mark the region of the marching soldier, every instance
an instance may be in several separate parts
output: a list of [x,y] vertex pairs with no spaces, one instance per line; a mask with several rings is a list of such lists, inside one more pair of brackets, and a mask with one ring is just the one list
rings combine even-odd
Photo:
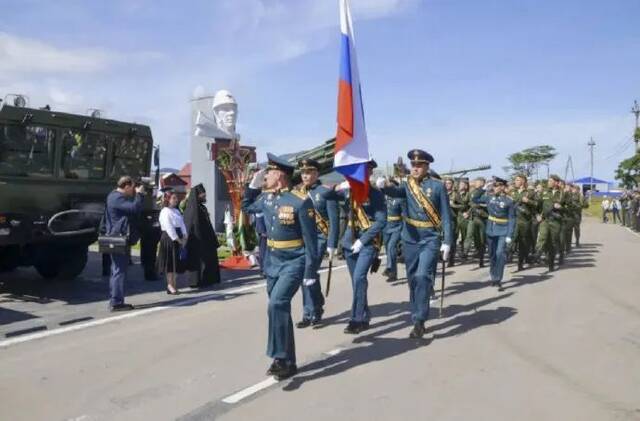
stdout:
[[[361,204],[356,203],[352,198],[349,188],[349,183],[345,181],[323,195],[326,199],[344,201],[345,212],[348,216],[347,226],[341,242],[352,282],[353,293],[352,306],[350,320],[343,332],[349,334],[358,334],[369,328],[370,314],[367,295],[368,283],[367,275],[370,269],[375,272],[379,263],[378,257],[381,245],[381,235],[386,223],[387,216],[384,196],[382,192],[370,185],[368,200]],[[369,163],[369,171],[373,170],[377,165],[372,159]]]
[[572,238],[576,223],[576,212],[580,209],[581,211],[581,204],[578,197],[573,193],[572,185],[569,183],[564,183],[564,193],[566,208],[563,217],[563,243],[565,254],[569,254],[571,252]]
[[536,247],[536,261],[539,261],[541,255],[545,252],[547,253],[549,271],[554,271],[554,262],[556,254],[559,254],[558,264],[563,264],[564,258],[564,251],[561,246],[561,237],[562,223],[564,204],[563,192],[559,189],[560,178],[556,175],[551,175],[547,182],[548,188],[541,194],[542,220],[539,227],[539,234]]
[[470,200],[470,210],[465,214],[465,218],[468,219],[466,239],[464,248],[466,253],[468,253],[472,244],[475,246],[476,252],[479,259],[479,267],[484,267],[484,258],[486,238],[485,229],[486,221],[488,216],[486,208],[486,204],[479,202],[477,199],[485,193],[484,189],[486,182],[484,177],[479,177],[474,180],[474,190],[471,191]]
[[[581,190],[579,185],[573,185],[572,188],[573,193],[578,205],[575,209],[575,218],[574,231],[576,242],[576,247],[580,246],[581,225],[582,219],[582,215],[583,209],[589,208],[589,204],[587,198],[582,195]],[[571,242],[573,238],[569,237],[569,242]]]
[[397,268],[398,246],[400,239],[403,224],[402,220],[405,213],[405,202],[403,199],[387,197],[386,201],[387,215],[387,222],[383,231],[383,239],[385,250],[387,256],[385,269],[382,275],[387,277],[387,282],[393,282],[397,280]]
[[475,196],[473,200],[479,203],[484,202],[487,206],[488,218],[486,226],[486,232],[489,250],[490,266],[490,276],[492,285],[502,289],[501,285],[507,258],[507,247],[511,244],[515,226],[515,213],[516,209],[513,200],[505,194],[505,189],[507,185],[507,181],[501,178],[495,177],[493,185],[493,195],[485,194],[481,196]]
[[[320,266],[326,250],[331,260],[334,256],[337,246],[339,231],[339,224],[338,205],[336,201],[324,199],[323,194],[331,189],[322,185],[319,180],[319,163],[312,159],[303,159],[297,164],[301,174],[302,182],[292,192],[303,200],[308,198],[312,201],[315,211],[316,228],[318,241],[316,267]],[[303,316],[301,321],[295,325],[299,328],[305,328],[311,325],[318,325],[322,320],[324,301],[318,274],[316,274],[316,282],[310,285],[302,284],[303,300]]]
[[466,237],[469,221],[464,215],[469,213],[470,207],[469,178],[464,177],[459,179],[458,188],[458,194],[454,202],[458,206],[457,227],[458,233],[454,232],[454,238],[460,238],[460,256],[466,256],[465,247]]
[[[265,272],[267,280],[268,306],[268,338],[267,355],[275,360],[267,371],[267,375],[273,375],[278,381],[297,374],[294,333],[291,315],[291,301],[302,282],[308,286],[317,283],[318,242],[316,229],[315,212],[311,199],[307,198],[303,199],[289,191],[289,184],[294,168],[287,162],[271,154],[267,154],[269,163],[265,171],[258,171],[254,176],[242,199],[242,210],[248,213],[263,213],[268,234]],[[260,191],[264,181],[264,190]]]
[[448,267],[454,266],[454,263],[457,245],[457,240],[458,226],[457,222],[460,209],[464,206],[458,193],[455,188],[454,178],[448,176],[444,178],[444,184],[449,200],[451,216],[451,220],[453,236],[451,246],[451,250],[448,261]]
[[[444,261],[448,260],[453,237],[448,195],[442,182],[433,179],[429,174],[429,166],[434,160],[432,156],[423,150],[415,149],[407,153],[411,163],[411,171],[409,177],[398,186],[391,185],[381,178],[376,183],[388,196],[406,198],[406,216],[402,236],[407,276],[409,284],[412,319],[414,325],[409,337],[414,338],[421,338],[425,332],[424,324],[429,314],[429,296],[434,280],[433,276],[440,252]],[[444,240],[440,237],[444,233]]]
[[528,189],[526,175],[522,174],[518,174],[514,180],[514,188],[511,195],[516,207],[516,223],[512,246],[518,247],[518,271],[522,271],[524,266],[524,262],[528,262],[529,256],[532,250],[533,240],[532,236],[533,232],[532,225],[534,219],[537,212],[538,202],[533,190]]

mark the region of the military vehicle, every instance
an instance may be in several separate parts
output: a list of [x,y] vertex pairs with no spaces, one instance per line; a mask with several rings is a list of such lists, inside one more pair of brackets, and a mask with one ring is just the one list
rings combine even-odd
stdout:
[[[0,271],[12,270],[19,266],[33,266],[43,278],[73,279],[82,272],[87,262],[88,246],[96,241],[107,194],[114,188],[116,180],[124,174],[140,180],[149,179],[152,155],[157,165],[157,148],[155,155],[151,131],[148,126],[105,119],[96,109],[89,116],[57,112],[48,106],[38,109],[29,107],[23,95],[8,95],[0,104]],[[153,212],[153,195],[147,194],[145,213]]]

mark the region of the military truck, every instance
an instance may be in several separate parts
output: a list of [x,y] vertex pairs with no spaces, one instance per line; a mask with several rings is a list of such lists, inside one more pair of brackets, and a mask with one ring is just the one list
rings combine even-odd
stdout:
[[[140,180],[149,178],[154,149],[151,131],[148,126],[105,119],[96,110],[87,116],[54,111],[47,106],[43,108],[29,108],[25,96],[13,94],[0,102],[0,272],[14,269],[19,266],[33,266],[43,278],[73,279],[82,272],[87,262],[89,245],[96,241],[107,194],[114,189],[116,180],[124,174]],[[145,213],[153,212],[153,197],[149,193],[145,207]]]

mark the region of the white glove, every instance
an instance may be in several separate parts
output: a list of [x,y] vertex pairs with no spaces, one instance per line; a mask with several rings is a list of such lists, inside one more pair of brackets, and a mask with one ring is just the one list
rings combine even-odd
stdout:
[[384,188],[386,184],[386,180],[384,177],[380,177],[376,179],[376,187],[380,189]]
[[316,281],[316,279],[303,279],[303,285],[308,287],[309,286],[313,285]]
[[449,257],[451,247],[449,246],[451,245],[443,244],[442,243],[440,250],[442,254],[442,257],[444,261],[447,261]]
[[263,184],[265,172],[264,168],[263,170],[258,171],[254,174],[249,186],[252,189],[261,189]]
[[337,191],[346,190],[350,189],[350,185],[349,185],[348,181],[344,181],[337,185],[335,189]]
[[351,248],[351,251],[355,254],[359,253],[363,247],[363,246],[362,242],[358,239],[353,244]]
[[512,241],[511,237],[506,237],[505,240],[506,244],[510,244]]
[[329,260],[332,260],[335,255],[335,248],[332,248],[328,247],[327,249]]

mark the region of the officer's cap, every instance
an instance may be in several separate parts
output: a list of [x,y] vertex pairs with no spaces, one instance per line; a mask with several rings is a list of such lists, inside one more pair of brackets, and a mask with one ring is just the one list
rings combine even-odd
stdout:
[[499,177],[494,177],[494,185],[502,185],[506,186],[507,184],[507,180],[504,179]]
[[414,149],[409,151],[407,155],[411,163],[433,163],[434,161],[433,156],[425,151],[418,149]]
[[549,176],[549,178],[554,180],[558,182],[562,181],[560,177],[558,175],[554,174],[553,174]]
[[290,176],[293,174],[295,167],[287,161],[271,153],[267,153],[268,163],[266,169],[269,170],[279,170],[285,173]]
[[302,171],[307,170],[319,170],[319,164],[316,160],[310,159],[303,159],[298,162],[298,169]]

